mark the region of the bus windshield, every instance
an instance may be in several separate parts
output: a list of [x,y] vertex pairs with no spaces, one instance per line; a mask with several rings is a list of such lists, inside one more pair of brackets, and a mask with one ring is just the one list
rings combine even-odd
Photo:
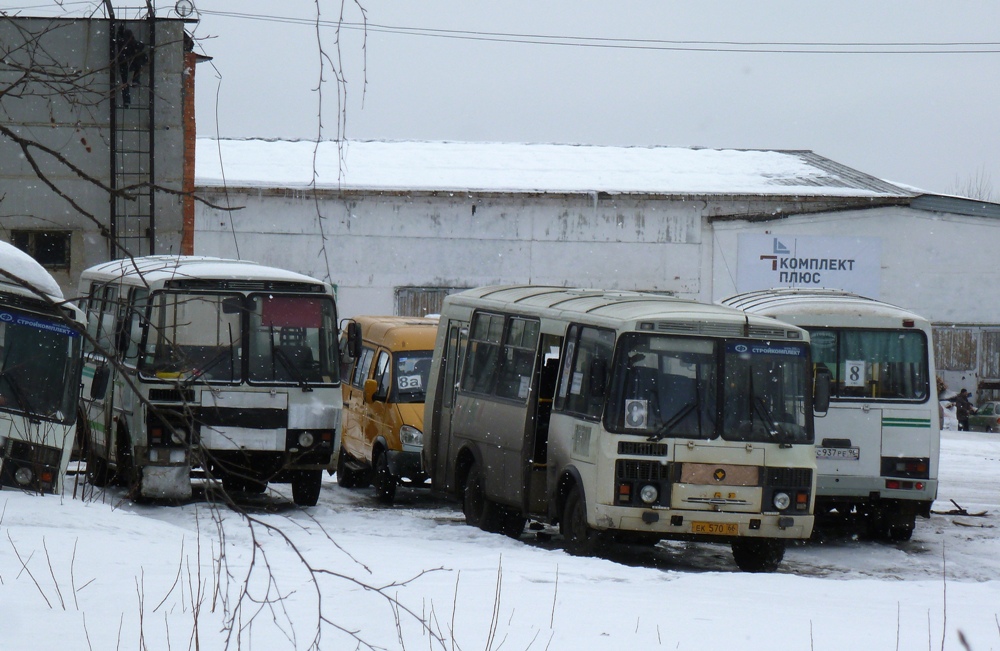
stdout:
[[339,382],[339,371],[337,339],[336,314],[333,301],[328,297],[261,294],[251,296],[249,301],[250,381],[256,383],[294,383],[305,387],[312,384],[329,384]]
[[727,440],[753,442],[806,443],[813,441],[806,419],[808,355],[804,344],[770,344],[763,342],[714,340],[634,333],[621,335],[605,418],[608,431],[644,435],[652,441],[670,437],[710,439],[720,437]]
[[140,361],[139,371],[142,376],[163,379],[174,379],[225,382],[239,382],[242,378],[242,366],[240,362],[242,327],[241,309],[243,298],[240,294],[168,292],[157,292],[150,301],[146,353]]
[[432,350],[425,351],[414,351],[398,352],[394,354],[394,369],[395,382],[389,397],[389,402],[404,403],[425,403],[427,384],[430,372],[432,356]]
[[81,337],[77,331],[52,316],[43,316],[6,307],[0,307],[0,411],[25,414],[29,417],[68,423],[76,419],[75,405],[78,391]]
[[723,402],[724,424],[722,435],[724,439],[753,442],[808,443],[813,442],[813,434],[806,417],[808,377],[808,350],[804,344],[731,341],[726,343],[724,365],[724,395]]
[[810,328],[814,363],[826,365],[832,375],[833,382],[831,399],[845,399],[927,401],[929,394],[928,342],[924,333],[916,330],[898,330]]
[[621,336],[609,404],[605,412],[606,424],[609,431],[649,435],[654,438],[676,437],[711,438],[715,437],[715,421],[718,410],[717,393],[717,367],[716,342],[711,340],[628,333]]

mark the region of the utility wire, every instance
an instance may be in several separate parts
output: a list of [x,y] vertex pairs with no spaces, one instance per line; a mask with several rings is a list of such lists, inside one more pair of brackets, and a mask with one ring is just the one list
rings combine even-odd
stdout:
[[[433,38],[523,44],[611,49],[707,52],[804,54],[1000,54],[1000,42],[981,41],[917,42],[879,42],[713,41],[593,37],[445,29],[329,21],[322,21],[318,24],[323,27]],[[200,10],[200,14],[220,17],[311,26],[317,26],[317,20],[273,15],[207,10]]]

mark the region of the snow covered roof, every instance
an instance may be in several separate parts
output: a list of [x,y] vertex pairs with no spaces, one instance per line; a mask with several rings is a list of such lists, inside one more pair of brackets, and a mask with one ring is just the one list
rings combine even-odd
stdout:
[[84,277],[92,280],[111,281],[123,277],[141,276],[148,283],[180,279],[202,279],[248,281],[263,280],[272,280],[310,284],[323,285],[322,281],[296,272],[261,265],[253,262],[202,256],[183,256],[155,255],[131,259],[127,258],[115,260],[94,266],[83,272]]
[[[0,269],[27,283],[33,288],[47,295],[57,302],[62,302],[63,294],[59,286],[50,274],[28,254],[5,242],[0,242]],[[0,276],[0,283],[21,292],[26,290],[14,280],[6,276]]]
[[196,153],[196,185],[203,188],[232,187],[305,189],[312,186],[315,153],[315,184],[317,189],[344,190],[552,193],[592,192],[685,195],[745,195],[885,198],[912,197],[915,193],[844,166],[808,151],[725,150],[672,147],[623,147],[545,144],[395,141],[347,141],[339,148],[336,142],[287,141],[198,139]]

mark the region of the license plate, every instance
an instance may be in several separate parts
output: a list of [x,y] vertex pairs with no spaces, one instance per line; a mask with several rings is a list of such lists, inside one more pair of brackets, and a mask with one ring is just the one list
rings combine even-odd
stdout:
[[739,534],[739,527],[738,523],[727,523],[707,522],[693,521],[691,524],[691,533],[696,534],[718,535],[735,536]]
[[857,447],[852,447],[848,448],[816,448],[816,458],[828,460],[859,460],[860,456],[860,449]]

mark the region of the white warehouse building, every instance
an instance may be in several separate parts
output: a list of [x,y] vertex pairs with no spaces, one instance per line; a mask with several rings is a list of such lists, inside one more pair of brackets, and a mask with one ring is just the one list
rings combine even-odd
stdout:
[[910,309],[935,323],[938,372],[952,391],[964,387],[986,393],[1000,388],[1000,314],[980,292],[996,277],[995,251],[1000,227],[1000,204],[931,194],[869,176],[808,151],[722,150],[664,147],[619,147],[494,143],[416,142],[305,142],[198,139],[195,190],[207,203],[197,203],[194,231],[194,253],[253,260],[329,280],[338,287],[341,315],[435,313],[446,293],[486,284],[529,283],[659,292],[710,302],[734,293],[777,286],[829,287],[849,290]]

